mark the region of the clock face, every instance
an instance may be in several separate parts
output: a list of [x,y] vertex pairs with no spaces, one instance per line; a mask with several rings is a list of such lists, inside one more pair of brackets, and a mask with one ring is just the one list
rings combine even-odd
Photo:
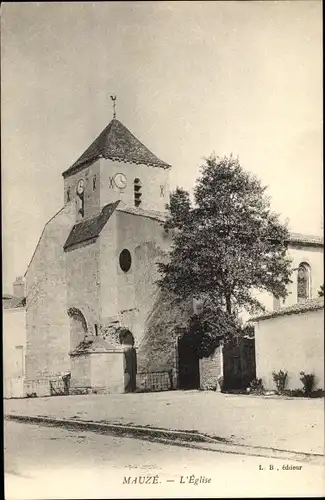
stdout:
[[80,179],[77,185],[77,192],[78,194],[82,194],[84,191],[84,183],[83,179]]
[[116,186],[120,189],[122,189],[126,187],[127,185],[127,179],[125,175],[121,173],[117,173],[114,177],[114,181]]

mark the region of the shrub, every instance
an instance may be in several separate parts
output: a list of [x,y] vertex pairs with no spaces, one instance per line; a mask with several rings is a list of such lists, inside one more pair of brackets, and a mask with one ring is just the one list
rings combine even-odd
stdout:
[[262,394],[264,391],[263,383],[261,378],[257,379],[253,379],[250,383],[250,385],[251,393]]
[[300,373],[301,376],[300,379],[303,385],[303,389],[305,396],[310,397],[315,385],[315,374],[311,373],[309,374],[302,371]]
[[287,371],[279,370],[281,371],[275,372],[273,371],[272,373],[273,379],[276,385],[277,392],[281,394],[282,394],[285,388],[286,383],[287,379]]
[[[283,395],[290,397],[306,397],[306,394],[303,389],[286,389],[288,390],[284,390]],[[314,398],[324,398],[325,394],[325,391],[322,389],[318,389],[316,390],[311,392],[309,396],[307,397]]]
[[303,390],[301,389],[288,389],[283,391],[283,395],[291,397],[304,397],[305,395]]
[[210,383],[205,386],[205,390],[210,391],[217,391],[217,384]]
[[28,398],[33,398],[37,397],[37,396],[36,392],[31,392],[33,393],[27,393],[26,396]]
[[310,394],[311,399],[312,398],[324,398],[325,396],[325,391],[322,389],[318,389],[314,391]]

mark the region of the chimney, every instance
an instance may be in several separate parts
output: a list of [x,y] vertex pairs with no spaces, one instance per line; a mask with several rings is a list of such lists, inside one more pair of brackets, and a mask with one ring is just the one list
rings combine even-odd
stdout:
[[22,277],[20,275],[19,278],[18,276],[13,284],[13,294],[15,298],[17,298],[21,299],[25,297],[25,284]]

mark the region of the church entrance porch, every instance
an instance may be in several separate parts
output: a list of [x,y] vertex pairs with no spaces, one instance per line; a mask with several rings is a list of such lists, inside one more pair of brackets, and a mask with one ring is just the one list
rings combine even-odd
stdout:
[[181,337],[179,337],[177,345],[178,363],[178,389],[198,389],[200,386],[200,382],[199,359],[196,352],[195,348],[191,345],[185,334]]
[[70,394],[83,394],[96,393],[100,394],[111,393],[124,393],[124,368],[123,351],[119,345],[114,346],[97,337],[89,338],[88,336],[87,341],[78,346],[74,351],[70,353],[71,359],[71,377]]
[[[107,336],[84,334],[83,338],[74,349],[70,352],[71,364],[71,382],[69,392],[71,394],[106,393],[113,393],[136,392],[136,386],[137,362],[133,335],[128,329],[122,328],[117,328],[114,334]],[[80,321],[74,320],[73,324],[75,337],[83,331],[79,326],[83,326]]]

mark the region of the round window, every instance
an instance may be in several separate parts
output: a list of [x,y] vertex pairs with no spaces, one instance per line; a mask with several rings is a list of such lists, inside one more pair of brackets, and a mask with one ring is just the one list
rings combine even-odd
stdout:
[[120,253],[119,260],[120,265],[121,269],[125,272],[127,272],[130,270],[132,261],[130,252],[126,249],[125,249]]

